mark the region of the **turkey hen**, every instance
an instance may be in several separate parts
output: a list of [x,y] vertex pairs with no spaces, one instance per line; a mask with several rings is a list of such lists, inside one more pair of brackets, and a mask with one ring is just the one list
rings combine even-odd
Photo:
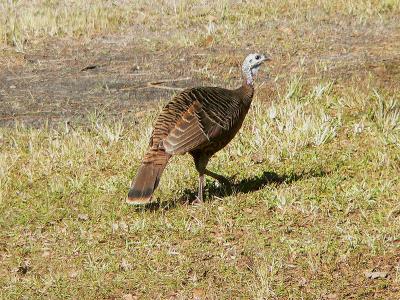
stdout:
[[223,183],[228,181],[222,176],[206,169],[210,157],[229,143],[241,127],[252,101],[254,90],[254,79],[262,63],[271,59],[263,54],[250,54],[245,59],[242,66],[243,83],[239,88],[232,90],[216,87],[198,87],[186,89],[174,97],[162,110],[156,121],[149,144],[149,148],[133,181],[128,194],[127,203],[132,204],[145,204],[150,201],[154,191],[157,188],[161,175],[172,155],[190,153],[194,160],[196,168],[199,174],[199,186],[197,200],[203,202],[203,191],[205,183],[205,174],[212,177]]

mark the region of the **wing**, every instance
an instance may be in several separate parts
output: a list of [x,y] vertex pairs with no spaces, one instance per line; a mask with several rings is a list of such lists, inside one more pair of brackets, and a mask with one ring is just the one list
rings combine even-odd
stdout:
[[220,136],[225,131],[229,130],[240,109],[239,101],[232,96],[231,91],[219,88],[213,88],[204,87],[185,90],[174,98],[162,111],[156,123],[152,136],[151,145],[158,147],[163,147],[168,154],[182,154],[195,149],[200,145]]
[[163,145],[167,153],[174,154],[182,154],[195,149],[200,145],[219,135],[223,128],[209,118],[203,109],[201,103],[195,101],[181,116],[181,117],[176,123],[174,127],[163,141]]

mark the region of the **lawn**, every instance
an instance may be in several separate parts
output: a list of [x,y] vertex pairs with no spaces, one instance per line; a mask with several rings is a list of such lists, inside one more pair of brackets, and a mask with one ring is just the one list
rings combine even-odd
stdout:
[[[217,4],[208,1],[146,1],[93,1],[34,1],[10,1],[0,4],[6,14],[0,15],[1,62],[5,68],[0,73],[0,117],[11,121],[0,128],[0,299],[400,299],[400,291],[400,5],[400,1],[264,1],[253,3],[242,1],[223,1]],[[210,161],[210,170],[232,177],[233,189],[227,189],[207,177],[205,204],[193,204],[197,189],[197,174],[190,156],[175,156],[168,165],[151,205],[136,208],[125,204],[128,188],[147,146],[155,118],[170,97],[187,83],[167,81],[161,85],[171,89],[143,109],[122,112],[120,85],[112,88],[107,76],[117,70],[127,77],[126,62],[115,60],[97,73],[89,73],[101,84],[89,87],[81,102],[96,100],[96,107],[85,107],[77,102],[68,109],[87,112],[78,119],[72,114],[49,121],[40,113],[61,99],[57,94],[40,94],[41,81],[29,81],[27,74],[51,81],[55,73],[73,70],[72,58],[91,62],[89,58],[128,57],[125,49],[135,49],[134,58],[148,78],[131,79],[145,85],[161,74],[173,79],[191,75],[194,84],[233,87],[240,84],[240,62],[247,53],[260,49],[271,54],[274,60],[260,72],[252,106],[240,132],[231,143]],[[40,118],[33,123],[24,117],[34,108]],[[99,42],[102,38],[119,41],[114,44]],[[44,57],[32,62],[31,57]]]

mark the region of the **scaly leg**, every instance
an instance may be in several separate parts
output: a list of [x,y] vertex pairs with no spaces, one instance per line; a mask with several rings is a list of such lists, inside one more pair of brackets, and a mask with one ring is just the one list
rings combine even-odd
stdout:
[[202,203],[203,201],[203,194],[205,183],[205,179],[204,174],[200,174],[199,177],[199,183],[198,194],[197,199],[199,203]]
[[197,154],[192,153],[194,160],[196,168],[199,174],[199,186],[197,200],[196,202],[202,203],[203,201],[203,195],[205,184],[205,172],[209,157],[200,153],[195,153]]

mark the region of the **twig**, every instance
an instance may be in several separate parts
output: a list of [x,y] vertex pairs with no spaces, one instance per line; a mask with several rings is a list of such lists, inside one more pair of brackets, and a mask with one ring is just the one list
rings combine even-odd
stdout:
[[81,71],[85,71],[99,68],[102,66],[100,65],[89,65],[85,67],[80,70]]
[[150,85],[142,88],[154,88],[163,89],[172,90],[176,90],[180,91],[184,89],[182,88],[174,87],[164,86],[154,85]]
[[165,86],[161,86],[160,84],[169,82],[173,82],[189,80],[191,79],[191,77],[187,77],[185,78],[169,79],[165,79],[153,82],[148,82],[138,86],[135,86],[127,88],[123,88],[118,91],[122,91],[133,90],[135,89],[137,90],[140,89],[151,88],[155,88],[171,90],[183,90],[183,88],[173,87]]

